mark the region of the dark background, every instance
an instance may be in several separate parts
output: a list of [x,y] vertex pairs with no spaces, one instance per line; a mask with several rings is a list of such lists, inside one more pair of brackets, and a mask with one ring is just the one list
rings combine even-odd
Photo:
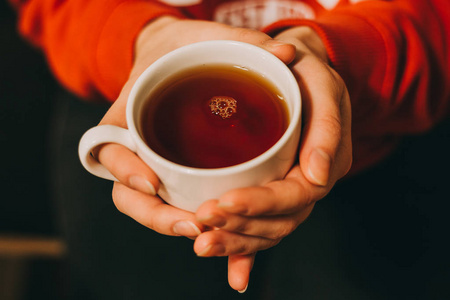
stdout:
[[0,1],[0,8],[0,133],[0,192],[0,230],[4,232],[13,231],[25,232],[32,234],[54,234],[55,231],[47,182],[47,161],[52,158],[47,157],[47,135],[52,109],[52,99],[57,86],[47,68],[43,56],[20,38],[16,32],[16,25],[14,13],[5,1]]
[[[6,1],[0,0],[0,7],[0,236],[57,238],[59,233],[51,197],[49,192],[48,163],[51,159],[48,155],[48,135],[52,112],[54,94],[58,86],[49,71],[42,55],[17,35],[15,14]],[[7,258],[0,257],[0,270],[14,264],[20,268],[20,278],[22,285],[17,292],[25,299],[62,299],[66,265],[65,261],[46,258],[25,259],[20,262],[7,263]],[[2,274],[8,277],[13,274]]]

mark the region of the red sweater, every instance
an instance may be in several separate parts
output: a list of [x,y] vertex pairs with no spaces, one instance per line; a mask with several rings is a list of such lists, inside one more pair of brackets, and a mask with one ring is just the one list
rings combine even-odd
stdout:
[[34,44],[43,50],[55,75],[68,89],[85,98],[99,96],[114,101],[127,78],[132,66],[134,41],[141,28],[150,20],[161,15],[173,15],[186,18],[213,20],[244,27],[252,27],[272,34],[286,27],[301,25],[312,26],[319,34],[325,43],[332,65],[346,82],[351,97],[353,116],[354,170],[363,168],[378,161],[391,151],[401,136],[423,132],[450,114],[450,0],[393,0],[389,1],[365,0],[252,0],[238,1],[216,0],[46,0],[10,0],[19,12],[19,31]]

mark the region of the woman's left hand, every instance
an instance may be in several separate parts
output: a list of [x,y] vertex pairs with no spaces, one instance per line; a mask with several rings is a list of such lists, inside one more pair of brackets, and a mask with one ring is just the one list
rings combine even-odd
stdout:
[[251,270],[256,252],[275,246],[286,236],[293,232],[310,214],[316,202],[325,196],[339,179],[345,175],[350,168],[352,160],[351,127],[351,113],[349,96],[343,80],[327,63],[326,51],[320,39],[314,31],[307,27],[296,27],[280,33],[275,39],[294,44],[297,51],[296,59],[290,66],[298,81],[302,96],[303,124],[299,155],[299,163],[294,166],[283,180],[270,182],[264,186],[236,189],[226,193],[218,199],[207,201],[196,212],[196,220],[214,229],[201,234],[195,239],[194,250],[198,256],[208,257],[215,256],[229,256],[229,270],[228,278],[231,287],[241,292],[246,290]]

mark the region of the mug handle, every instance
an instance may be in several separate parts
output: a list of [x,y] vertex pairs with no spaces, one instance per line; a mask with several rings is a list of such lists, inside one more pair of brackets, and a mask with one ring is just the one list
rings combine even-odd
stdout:
[[94,127],[85,132],[80,141],[78,151],[80,160],[84,168],[93,175],[106,179],[114,181],[120,181],[113,175],[91,155],[92,150],[96,148],[97,146],[108,143],[114,143],[122,145],[126,147],[130,150],[136,153],[136,145],[127,129],[112,125],[101,125]]

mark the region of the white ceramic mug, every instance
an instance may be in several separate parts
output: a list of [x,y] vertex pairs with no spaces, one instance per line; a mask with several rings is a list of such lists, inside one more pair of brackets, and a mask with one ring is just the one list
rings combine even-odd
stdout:
[[[168,203],[179,208],[194,212],[205,200],[216,199],[229,190],[236,188],[259,185],[278,179],[282,179],[293,165],[299,142],[301,125],[301,98],[299,88],[295,78],[287,66],[275,56],[259,47],[245,43],[233,41],[205,41],[185,46],[163,56],[143,72],[134,85],[129,96],[126,109],[126,116],[128,129],[110,125],[103,125],[92,128],[83,135],[79,145],[79,157],[84,167],[90,172],[96,176],[111,180],[117,180],[109,171],[95,160],[90,154],[95,147],[105,143],[114,143],[121,144],[137,154],[159,177],[161,184],[158,194]],[[191,168],[174,163],[162,157],[150,149],[143,140],[139,131],[139,120],[143,102],[150,97],[156,86],[169,76],[182,70],[205,64],[217,64],[220,63],[243,67],[251,70],[261,75],[274,84],[285,98],[287,104],[289,117],[289,125],[283,136],[268,150],[262,154],[246,162],[228,167],[212,169]]]

